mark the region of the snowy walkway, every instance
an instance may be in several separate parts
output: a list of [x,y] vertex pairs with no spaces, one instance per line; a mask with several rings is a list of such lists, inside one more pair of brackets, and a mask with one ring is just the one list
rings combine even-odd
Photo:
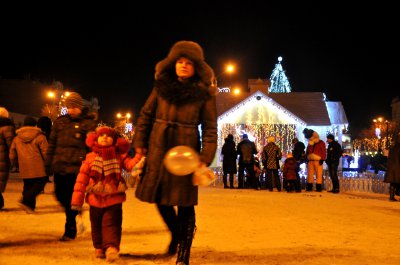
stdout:
[[[349,193],[331,194],[326,192],[318,193],[294,193],[247,190],[225,190],[219,187],[200,188],[199,204],[196,208],[197,218],[197,231],[193,245],[190,265],[261,264],[274,264],[278,265],[297,264],[307,265],[322,264],[358,265],[375,264],[400,264],[400,202],[389,202],[387,195],[360,193]],[[94,264],[108,264],[103,260],[94,259],[87,210],[83,216],[87,231],[72,242],[59,242],[58,238],[63,234],[64,216],[53,195],[53,183],[47,184],[45,193],[38,198],[37,215],[28,215],[17,206],[22,190],[22,182],[15,180],[10,181],[4,194],[5,200],[5,210],[0,212],[0,265],[14,265],[47,264],[51,265]],[[143,203],[134,198],[134,189],[129,189],[127,201],[124,205],[124,215],[121,251],[122,257],[116,264],[174,264],[175,259],[167,261],[159,259],[157,255],[165,251],[169,241],[169,235],[154,205]]]

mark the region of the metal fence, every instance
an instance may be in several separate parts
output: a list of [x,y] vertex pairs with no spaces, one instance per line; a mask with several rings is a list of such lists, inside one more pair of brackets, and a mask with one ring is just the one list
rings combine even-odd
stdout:
[[[389,183],[383,182],[385,171],[380,171],[376,174],[372,171],[366,171],[361,173],[356,171],[338,171],[338,175],[340,184],[340,190],[343,192],[364,192],[385,194],[389,194]],[[219,186],[223,186],[223,173],[221,167],[211,168],[215,172],[216,180],[210,185],[215,187]],[[328,174],[328,171],[324,170],[323,177],[323,189],[328,190],[332,190],[332,185],[331,180]],[[305,172],[301,172],[300,174],[303,190],[306,183],[306,176]],[[265,179],[265,174],[261,173],[259,177],[262,186]],[[237,175],[235,175],[234,181],[234,185],[237,186]],[[281,183],[283,183],[282,174],[281,175]],[[315,179],[314,184],[315,186]]]
[[[338,171],[339,180],[340,184],[340,190],[343,192],[364,192],[384,194],[389,194],[389,183],[383,182],[385,171],[380,171],[376,174],[372,171],[367,171],[360,173],[356,171]],[[214,167],[216,168],[211,168],[214,172],[216,179],[210,186],[216,187],[223,186],[223,172],[221,167]],[[331,180],[328,174],[328,171],[324,170],[323,177],[323,189],[328,190],[332,190],[332,185]],[[122,170],[122,176],[126,179],[128,186],[132,187],[136,186],[137,179],[133,179],[128,172]],[[304,171],[300,172],[302,187],[304,189],[306,182],[306,175]],[[262,188],[265,187],[265,174],[261,173],[259,177],[261,184]],[[234,186],[237,187],[238,183],[237,175],[235,175],[234,182]],[[281,175],[281,183],[283,183],[282,174]],[[314,184],[315,186],[315,179]]]

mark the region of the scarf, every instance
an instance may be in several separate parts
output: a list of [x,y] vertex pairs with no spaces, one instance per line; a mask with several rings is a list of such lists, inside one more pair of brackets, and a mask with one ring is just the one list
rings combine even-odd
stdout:
[[105,147],[99,146],[95,144],[92,148],[97,155],[94,161],[90,171],[89,176],[93,178],[94,180],[104,182],[109,182],[113,181],[117,184],[121,178],[121,173],[120,164],[117,158],[116,150],[115,146],[109,146]]

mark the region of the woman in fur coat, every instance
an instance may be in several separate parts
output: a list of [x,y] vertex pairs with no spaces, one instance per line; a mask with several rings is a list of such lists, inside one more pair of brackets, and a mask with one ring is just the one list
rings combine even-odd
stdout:
[[[147,156],[144,173],[136,189],[136,197],[143,201],[156,204],[161,215],[171,233],[171,240],[167,254],[173,256],[178,250],[177,264],[189,264],[189,256],[195,228],[195,206],[198,202],[198,187],[192,184],[193,173],[186,176],[177,176],[168,172],[163,164],[163,159],[168,150],[175,146],[184,145],[191,147],[200,153],[201,166],[206,167],[213,161],[217,146],[217,117],[215,96],[216,88],[214,84],[215,77],[212,68],[205,62],[202,48],[197,43],[190,41],[179,41],[173,45],[167,57],[156,65],[155,81],[153,90],[142,109],[138,119],[133,143],[138,157]],[[198,129],[201,125],[201,133]],[[174,206],[178,206],[177,212]]]

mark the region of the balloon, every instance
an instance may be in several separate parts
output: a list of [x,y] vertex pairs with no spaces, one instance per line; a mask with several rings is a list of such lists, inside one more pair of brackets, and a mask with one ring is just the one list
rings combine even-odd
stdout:
[[190,174],[194,172],[199,166],[200,161],[199,156],[195,150],[188,146],[180,145],[182,146],[176,146],[170,149],[166,154],[164,158],[164,164],[167,170],[171,173],[178,176],[182,176]]

